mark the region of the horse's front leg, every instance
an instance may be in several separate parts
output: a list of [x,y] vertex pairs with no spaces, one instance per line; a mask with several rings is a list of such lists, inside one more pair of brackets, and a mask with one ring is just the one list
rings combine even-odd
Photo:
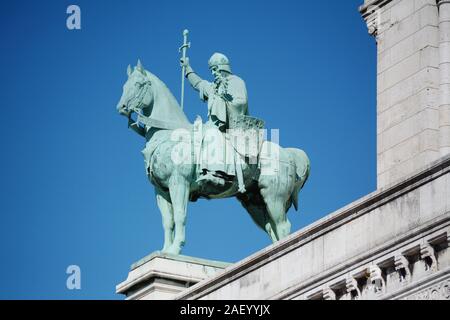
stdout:
[[156,191],[156,200],[162,216],[162,220],[164,231],[164,245],[162,251],[167,253],[169,249],[173,242],[174,232],[174,216],[172,203],[167,199],[168,197],[157,190]]
[[181,250],[185,243],[185,233],[186,215],[187,205],[189,197],[189,187],[190,185],[187,178],[176,172],[170,177],[169,186],[170,196],[173,208],[175,227],[175,233],[172,245],[169,249],[169,253],[178,254],[182,251]]

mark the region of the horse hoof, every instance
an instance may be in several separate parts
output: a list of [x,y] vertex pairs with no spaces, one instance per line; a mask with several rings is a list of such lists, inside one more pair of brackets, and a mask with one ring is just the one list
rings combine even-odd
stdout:
[[175,255],[179,255],[181,251],[180,248],[177,248],[172,246],[170,247],[162,250],[163,253]]

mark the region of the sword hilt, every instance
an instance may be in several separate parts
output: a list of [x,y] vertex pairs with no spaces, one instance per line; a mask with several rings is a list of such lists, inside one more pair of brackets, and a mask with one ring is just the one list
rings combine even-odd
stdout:
[[183,52],[181,51],[185,48],[190,48],[191,44],[190,42],[185,44],[184,44],[180,47],[179,48],[179,52]]

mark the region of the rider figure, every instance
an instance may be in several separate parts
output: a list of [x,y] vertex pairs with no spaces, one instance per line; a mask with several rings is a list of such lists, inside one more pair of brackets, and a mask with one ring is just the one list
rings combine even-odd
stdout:
[[[189,63],[189,58],[181,59],[181,66],[186,68],[185,75],[194,89],[198,91],[201,100],[208,103],[208,122],[216,126],[221,132],[225,132],[230,129],[229,122],[230,117],[240,115],[244,116],[248,115],[248,101],[245,83],[242,79],[232,73],[229,60],[224,54],[218,53],[214,53],[210,58],[208,62],[208,66],[214,78],[214,82],[209,82],[200,78],[194,71]],[[214,170],[213,174],[209,168],[202,168],[202,174],[197,181],[205,180],[214,181],[219,184],[223,183],[227,176],[232,176],[237,175],[239,183],[239,192],[245,192],[242,176],[242,169],[240,165],[233,164],[232,166],[225,165],[223,170]]]
[[218,53],[214,53],[208,61],[208,65],[214,78],[214,82],[209,82],[200,78],[193,70],[189,63],[189,58],[181,59],[181,65],[186,67],[185,75],[195,90],[199,91],[200,99],[208,103],[208,119],[218,127],[223,133],[228,127],[228,120],[230,112],[233,114],[248,115],[248,102],[246,86],[244,81],[236,75],[232,74],[229,60],[224,54]]

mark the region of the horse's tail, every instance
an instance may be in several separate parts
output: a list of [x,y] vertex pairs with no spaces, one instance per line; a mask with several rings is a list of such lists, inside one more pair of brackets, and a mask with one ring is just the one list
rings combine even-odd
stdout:
[[290,199],[292,204],[293,204],[296,211],[298,210],[298,195],[300,191],[306,182],[309,176],[310,172],[310,161],[308,157],[304,151],[300,149],[294,148],[285,148],[291,156],[295,163],[296,169],[297,180],[293,191]]

